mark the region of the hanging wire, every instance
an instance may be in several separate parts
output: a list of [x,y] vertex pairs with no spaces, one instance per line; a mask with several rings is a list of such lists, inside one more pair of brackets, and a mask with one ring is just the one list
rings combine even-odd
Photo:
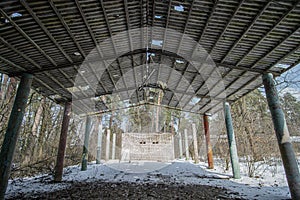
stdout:
[[148,32],[149,16],[149,0],[146,0],[146,33],[147,37],[145,38],[147,38],[146,42],[147,40],[146,53],[146,73],[145,80],[148,77],[149,73],[149,64],[148,66],[149,62],[149,43]]

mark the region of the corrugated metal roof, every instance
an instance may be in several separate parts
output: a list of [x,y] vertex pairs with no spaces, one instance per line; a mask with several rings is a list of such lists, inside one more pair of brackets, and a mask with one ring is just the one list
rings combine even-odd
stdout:
[[[102,99],[93,97],[115,94],[122,100],[130,100],[131,104],[147,103],[149,98],[145,92],[147,88],[159,88],[164,91],[162,105],[200,113],[214,112],[213,108],[225,100],[234,101],[258,87],[262,84],[261,74],[268,72],[279,75],[299,63],[300,55],[299,45],[300,41],[300,1],[290,0],[275,0],[271,1],[255,0],[119,0],[62,0],[36,1],[30,0],[5,0],[0,2],[0,72],[19,77],[23,72],[34,73],[33,87],[42,94],[64,100],[94,99],[99,110],[109,110],[109,106],[104,103]],[[77,105],[83,112],[90,102]],[[196,97],[198,102],[193,102]]]

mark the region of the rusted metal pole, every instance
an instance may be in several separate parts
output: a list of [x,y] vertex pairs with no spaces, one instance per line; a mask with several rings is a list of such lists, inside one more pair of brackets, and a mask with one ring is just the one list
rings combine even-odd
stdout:
[[91,118],[92,117],[88,116],[87,115],[86,120],[85,135],[84,139],[84,143],[82,157],[82,162],[81,171],[85,171],[87,170],[88,154],[89,141],[89,137],[91,130]]
[[234,131],[233,127],[231,114],[230,110],[230,106],[229,104],[225,102],[224,105],[225,122],[226,126],[228,140],[229,146],[230,155],[232,167],[233,176],[235,179],[239,179],[240,177],[240,170],[238,156]]
[[0,154],[0,199],[3,200],[5,195],[6,189],[8,184],[8,180],[10,175],[11,167],[12,162],[16,145],[20,130],[25,111],[28,98],[30,92],[30,88],[32,83],[33,75],[25,73],[23,74],[17,90],[17,92],[12,110],[10,116],[6,132],[2,146]]
[[205,134],[206,142],[207,155],[208,163],[208,167],[209,169],[213,169],[214,168],[213,157],[213,153],[211,144],[210,140],[210,136],[209,125],[208,117],[207,115],[203,115],[203,121]]
[[192,126],[193,136],[194,152],[194,157],[195,163],[199,163],[199,157],[198,150],[198,146],[197,133],[196,126],[193,122]]
[[299,170],[295,156],[295,154],[291,142],[284,114],[281,107],[277,91],[274,82],[272,74],[268,73],[263,75],[263,82],[269,107],[271,113],[277,139],[285,171],[287,180],[289,187],[292,199],[296,200],[300,200],[300,179]]
[[69,124],[71,113],[71,102],[67,102],[65,103],[63,119],[62,124],[60,138],[57,156],[56,167],[55,165],[54,181],[57,182],[61,182],[62,180],[63,171],[64,163],[65,152],[66,146],[67,136]]

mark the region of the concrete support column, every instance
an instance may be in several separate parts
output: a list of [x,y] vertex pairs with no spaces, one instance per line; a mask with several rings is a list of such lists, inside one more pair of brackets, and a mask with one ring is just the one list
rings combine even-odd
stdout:
[[239,179],[240,177],[240,170],[238,156],[236,144],[235,136],[233,127],[231,114],[230,110],[230,106],[228,103],[224,103],[224,107],[225,121],[227,133],[228,140],[229,146],[231,163],[232,167],[233,176],[235,179]]
[[189,160],[190,155],[189,154],[189,147],[188,138],[187,129],[184,129],[185,143],[186,158],[186,160]]
[[96,160],[96,164],[100,164],[101,162],[101,156],[102,150],[101,152],[102,148],[102,124],[100,124],[99,127],[97,138],[97,153]]
[[183,153],[182,140],[182,136],[181,132],[178,132],[179,136],[179,158],[183,158]]
[[196,125],[194,124],[192,124],[193,137],[194,151],[194,157],[195,163],[199,163],[199,159],[198,148],[198,143],[197,136]]
[[207,155],[208,163],[208,167],[209,169],[213,169],[214,167],[213,158],[212,145],[211,147],[210,136],[209,125],[208,116],[206,115],[204,115],[203,118],[204,127],[206,142]]
[[110,152],[110,131],[108,128],[107,130],[106,145],[105,160],[108,161],[109,160]]
[[92,128],[91,125],[91,117],[89,116],[87,116],[86,119],[85,135],[84,139],[84,143],[82,157],[82,162],[81,171],[86,171],[87,169],[88,156],[89,140],[89,136]]
[[59,145],[58,149],[56,165],[55,167],[54,180],[56,182],[61,182],[62,180],[63,171],[64,163],[65,152],[66,146],[67,136],[69,124],[71,113],[71,102],[66,102],[65,104],[63,118],[61,130]]
[[7,129],[5,134],[3,143],[1,148],[0,157],[0,200],[4,199],[4,197],[8,183],[9,178],[11,170],[11,166],[16,145],[20,130],[22,122],[25,112],[27,102],[33,78],[33,74],[23,74],[17,90],[17,92],[12,110],[10,116],[8,123]]
[[116,157],[116,154],[115,156],[116,153],[115,154],[116,151],[116,133],[113,133],[112,149],[112,159],[113,161]]
[[272,74],[268,73],[263,75],[263,82],[269,107],[271,113],[274,126],[283,163],[292,199],[296,200],[300,199],[300,179],[299,170],[292,145],[290,139],[289,133],[285,119],[285,117],[281,107],[277,91],[274,82]]

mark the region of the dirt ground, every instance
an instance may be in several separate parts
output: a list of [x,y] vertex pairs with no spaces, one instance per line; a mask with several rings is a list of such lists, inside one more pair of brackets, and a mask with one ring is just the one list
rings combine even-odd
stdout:
[[121,200],[126,199],[135,199],[133,200],[142,199],[140,200],[149,199],[161,199],[159,200],[170,199],[217,199],[221,200],[224,199],[243,199],[239,197],[238,198],[236,193],[226,190],[226,189],[209,186],[199,185],[183,185],[174,183],[168,184],[156,183],[158,184],[150,183],[129,183],[125,182],[121,183],[114,183],[99,181],[94,182],[87,182],[73,183],[71,187],[54,192],[48,193],[36,193],[32,194],[28,193],[24,194],[20,193],[9,199],[54,199],[58,200],[62,199],[67,200],[76,199],[117,199]]

